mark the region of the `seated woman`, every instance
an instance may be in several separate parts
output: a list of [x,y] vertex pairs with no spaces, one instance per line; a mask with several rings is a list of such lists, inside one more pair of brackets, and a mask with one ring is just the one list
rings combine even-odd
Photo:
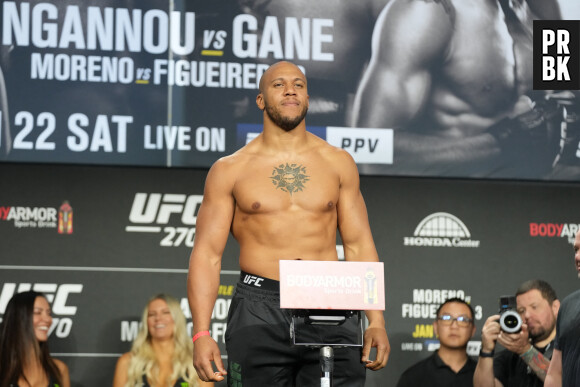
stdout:
[[133,343],[131,351],[124,354],[118,360],[114,376],[113,387],[132,387],[136,386],[151,387],[186,387],[213,386],[213,383],[202,383],[193,366],[193,344],[186,331],[186,321],[178,301],[169,295],[159,294],[150,299],[143,312],[141,324],[139,332]]
[[15,294],[7,305],[0,328],[0,386],[23,387],[70,387],[70,381],[68,367],[61,361],[51,357],[47,341],[49,330],[52,324],[52,319],[50,306],[46,298],[43,294],[33,291],[29,291]]

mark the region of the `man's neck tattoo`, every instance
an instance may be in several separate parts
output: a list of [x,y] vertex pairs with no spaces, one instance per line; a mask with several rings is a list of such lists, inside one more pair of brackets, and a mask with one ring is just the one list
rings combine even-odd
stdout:
[[291,195],[295,192],[303,191],[305,182],[309,181],[309,177],[306,173],[306,170],[304,166],[295,164],[290,164],[286,163],[285,165],[281,164],[277,167],[275,167],[270,178],[275,187],[287,192]]

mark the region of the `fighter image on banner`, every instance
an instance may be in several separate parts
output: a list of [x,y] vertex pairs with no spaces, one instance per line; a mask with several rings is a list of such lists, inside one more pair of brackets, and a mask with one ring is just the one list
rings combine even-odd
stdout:
[[252,0],[166,3],[157,1],[127,2],[114,9],[107,3],[86,0],[72,5],[52,1],[36,2],[2,1],[0,12],[3,27],[0,38],[0,148],[3,161],[187,167],[208,167],[219,158],[233,152],[261,132],[259,112],[253,107],[261,75],[270,64],[284,59],[298,64],[309,77],[309,129],[332,144],[349,151],[359,166],[360,174],[494,178],[578,180],[579,108],[578,91],[541,91],[532,89],[533,20],[579,19],[580,7],[572,0],[492,2],[373,0],[336,4],[336,0],[288,2]]
[[392,165],[362,165],[361,171],[382,174],[539,179],[578,179],[580,175],[580,157],[571,156],[578,148],[580,129],[578,118],[580,103],[577,92],[547,92],[532,90],[533,68],[533,20],[556,20],[579,17],[568,14],[571,5],[564,1],[459,1],[445,0],[429,2],[393,0],[383,10],[375,27],[372,59],[357,92],[354,110],[353,126],[358,127],[394,128],[394,160]]

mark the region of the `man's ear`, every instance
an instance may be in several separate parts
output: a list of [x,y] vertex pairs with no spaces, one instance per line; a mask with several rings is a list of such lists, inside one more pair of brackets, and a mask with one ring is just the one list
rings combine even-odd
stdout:
[[435,334],[435,338],[436,337],[440,336],[438,334],[438,326],[437,321],[434,321],[433,324],[433,329]]
[[556,300],[554,300],[551,307],[554,315],[557,316],[560,308],[560,302],[557,298]]
[[258,107],[260,110],[264,110],[265,106],[264,100],[263,98],[263,94],[261,93],[259,93],[256,98],[256,103]]

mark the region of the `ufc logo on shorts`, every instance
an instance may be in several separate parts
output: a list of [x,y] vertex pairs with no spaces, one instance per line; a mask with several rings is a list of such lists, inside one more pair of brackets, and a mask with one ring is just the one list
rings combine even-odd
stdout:
[[256,286],[257,287],[261,287],[260,282],[263,281],[263,278],[261,278],[251,275],[246,275],[243,280],[243,283],[250,285]]

